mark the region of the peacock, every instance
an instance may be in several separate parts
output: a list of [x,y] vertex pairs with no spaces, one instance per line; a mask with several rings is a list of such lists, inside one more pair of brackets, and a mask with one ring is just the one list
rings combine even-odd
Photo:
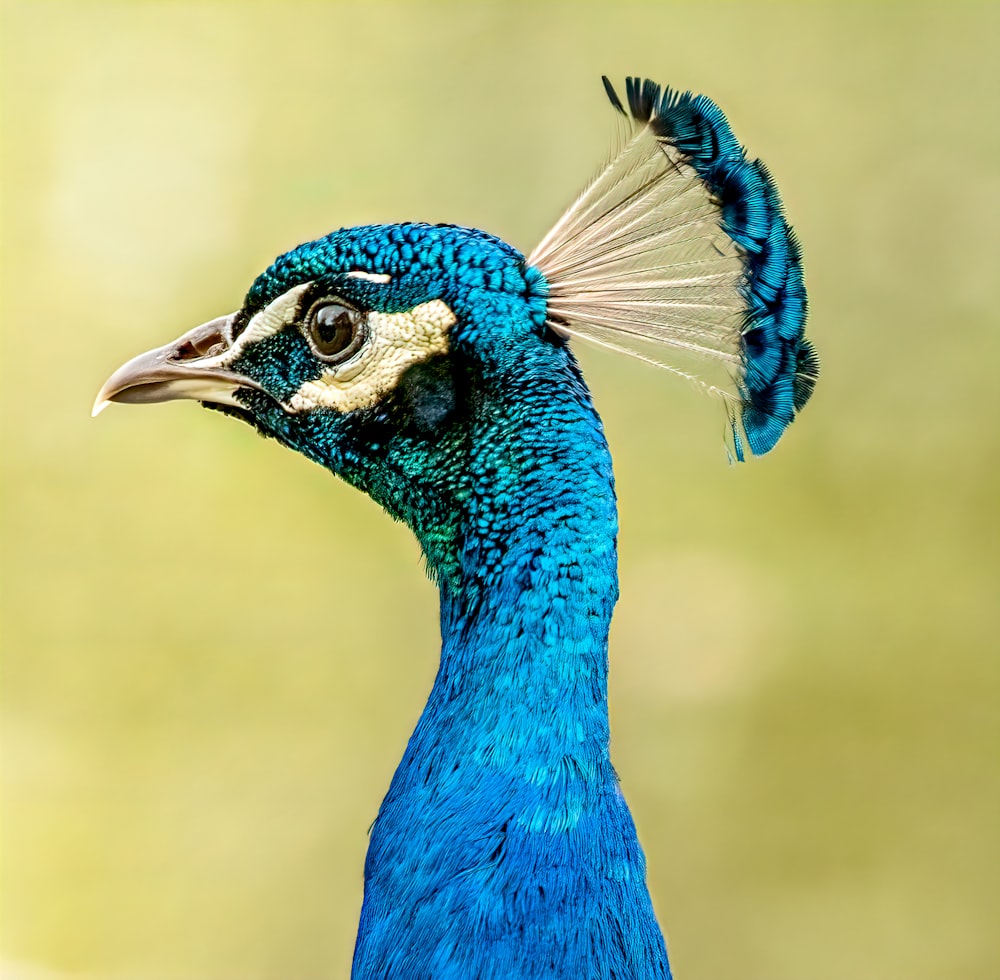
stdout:
[[618,595],[616,498],[609,446],[569,342],[578,338],[656,362],[718,396],[733,461],[768,452],[810,397],[819,363],[803,334],[807,303],[799,251],[768,170],[745,154],[715,102],[628,77],[624,99],[603,79],[621,134],[604,167],[528,257],[488,233],[456,226],[409,223],[344,228],[283,254],[253,282],[241,307],[123,365],[102,387],[95,406],[191,399],[239,419],[318,463],[367,494],[413,530],[440,595],[441,658],[432,690],[370,831],[353,978],[669,978],[668,955],[647,887],[644,855],[609,756],[608,629]]

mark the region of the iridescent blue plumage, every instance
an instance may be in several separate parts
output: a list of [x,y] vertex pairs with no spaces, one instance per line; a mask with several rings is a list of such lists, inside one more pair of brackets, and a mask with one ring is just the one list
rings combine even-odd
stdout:
[[[617,595],[617,518],[612,467],[602,427],[566,338],[579,335],[616,347],[626,338],[650,339],[682,353],[717,359],[733,371],[738,407],[732,416],[754,454],[768,451],[811,392],[817,365],[801,331],[806,308],[799,253],[766,170],[746,158],[715,104],[629,79],[626,101],[639,129],[530,258],[482,231],[414,223],[344,229],[285,253],[253,283],[242,308],[128,364],[110,379],[98,401],[197,398],[250,423],[360,488],[413,529],[441,595],[441,668],[371,831],[353,974],[355,978],[668,979],[671,969],[646,885],[644,856],[609,756],[607,634]],[[626,108],[608,85],[615,108]]]

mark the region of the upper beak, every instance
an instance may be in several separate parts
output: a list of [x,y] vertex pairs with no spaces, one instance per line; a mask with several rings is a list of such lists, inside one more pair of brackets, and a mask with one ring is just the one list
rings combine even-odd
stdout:
[[261,388],[255,381],[225,368],[221,362],[229,347],[230,327],[235,313],[205,323],[191,330],[173,342],[135,357],[112,374],[98,393],[93,410],[94,417],[111,402],[150,403],[184,398],[243,407],[233,396],[239,388]]

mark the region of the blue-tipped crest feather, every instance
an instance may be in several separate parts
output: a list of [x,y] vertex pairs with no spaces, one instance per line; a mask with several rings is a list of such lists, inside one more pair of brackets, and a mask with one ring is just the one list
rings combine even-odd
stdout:
[[[803,336],[807,305],[799,245],[784,217],[780,198],[769,172],[759,160],[748,160],[720,108],[707,97],[665,88],[649,80],[627,78],[624,102],[606,77],[603,84],[613,107],[627,120],[629,128],[617,153],[529,258],[549,282],[549,322],[558,333],[574,335],[659,363],[659,359],[637,350],[645,341],[725,364],[731,377],[729,386],[699,383],[728,397],[736,459],[744,459],[744,442],[755,456],[769,451],[809,398],[818,374],[818,358]],[[661,366],[693,379],[691,370],[672,361]]]

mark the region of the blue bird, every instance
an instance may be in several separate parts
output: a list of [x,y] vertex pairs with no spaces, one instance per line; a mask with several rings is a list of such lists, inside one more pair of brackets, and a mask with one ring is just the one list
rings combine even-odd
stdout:
[[803,335],[806,307],[800,253],[766,168],[746,156],[719,108],[708,99],[629,77],[624,102],[605,78],[605,88],[623,129],[610,161],[529,257],[482,231],[417,223],[346,228],[284,254],[254,281],[241,307],[125,364],[104,385],[96,404],[194,399],[248,423],[358,487],[414,531],[440,593],[441,661],[432,690],[371,830],[352,976],[356,978],[669,978],[667,951],[647,889],[644,856],[609,756],[607,685],[609,623],[618,595],[614,480],[607,442],[568,340],[577,337],[658,362],[720,396],[728,410],[731,454],[738,460],[768,452],[809,398],[819,362]]

